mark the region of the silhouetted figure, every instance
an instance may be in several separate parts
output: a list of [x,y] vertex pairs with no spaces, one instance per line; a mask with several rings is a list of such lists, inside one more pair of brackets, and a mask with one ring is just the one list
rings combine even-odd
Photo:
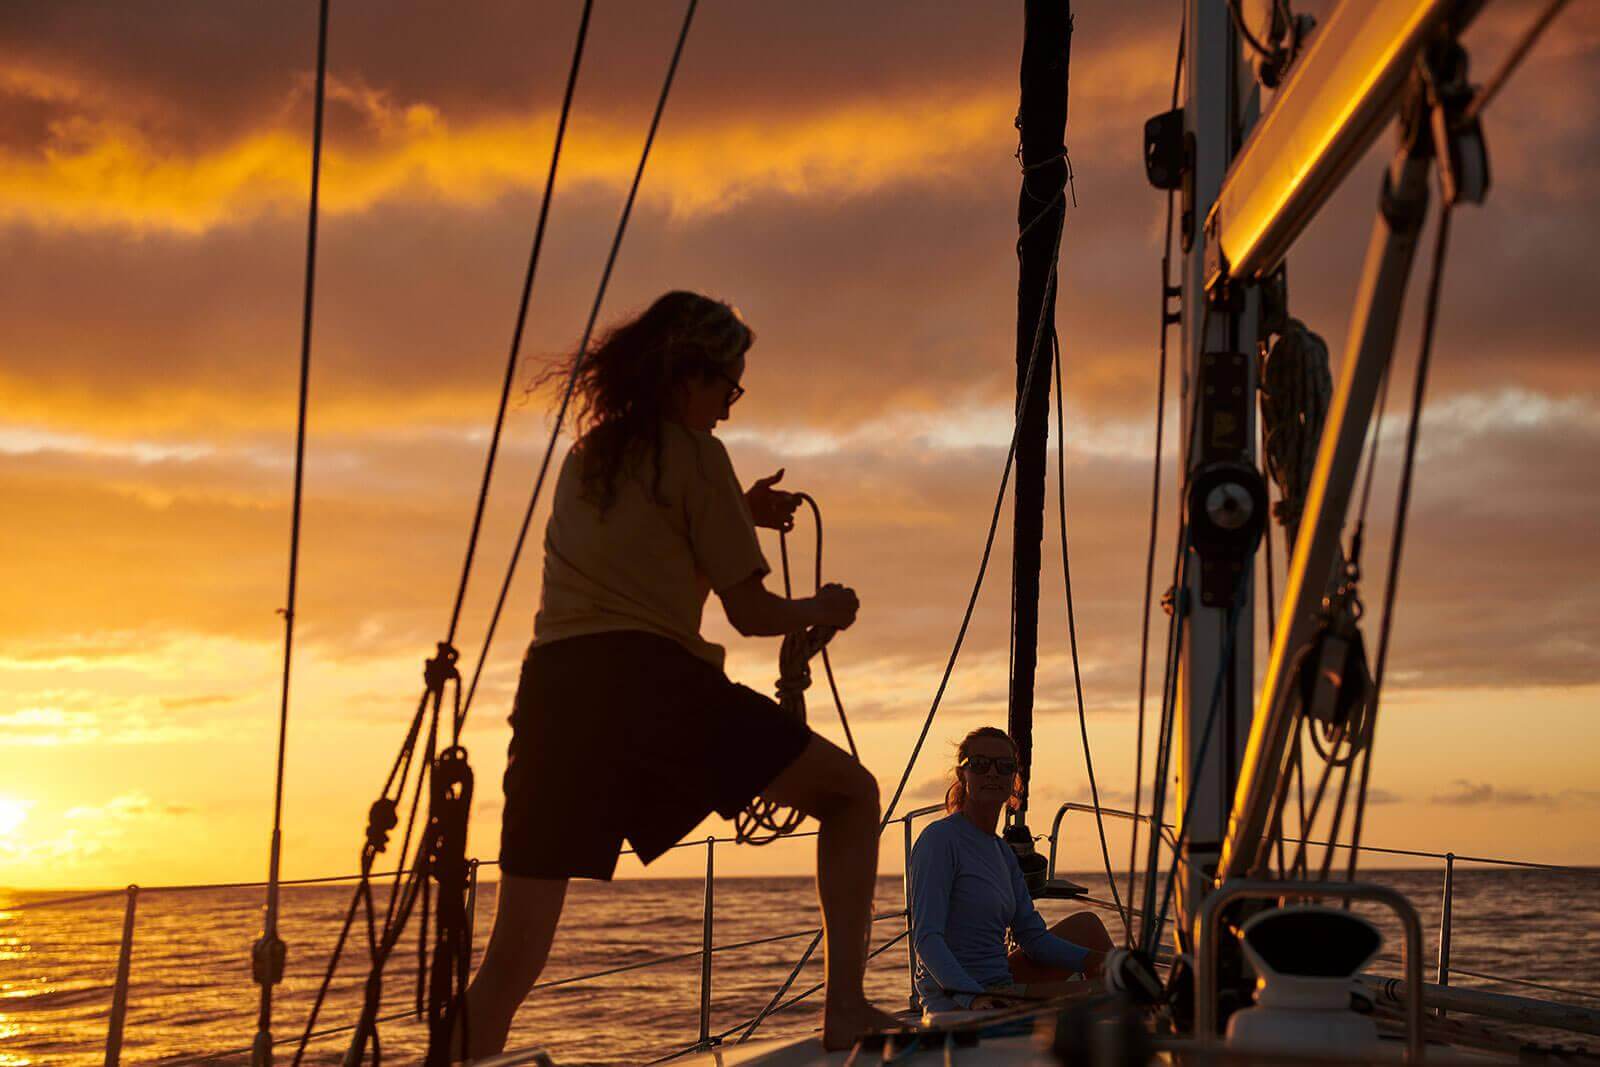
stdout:
[[[722,672],[724,650],[699,635],[706,594],[716,592],[732,625],[744,636],[788,634],[815,625],[848,628],[859,606],[853,590],[828,584],[815,597],[791,600],[770,593],[755,525],[789,529],[798,498],[773,488],[782,470],[743,492],[715,428],[739,398],[752,333],[733,307],[697,294],[672,291],[577,356],[578,440],[562,466],[546,531],[542,597],[514,706],[500,859],[502,875],[493,934],[468,996],[471,1053],[478,1057],[502,1050],[515,1012],[547,961],[570,877],[610,880],[625,839],[647,864],[683,838],[713,810],[729,819],[759,795],[818,819],[818,887],[826,932],[825,1044],[847,1048],[862,1032],[896,1022],[867,1004],[863,976],[877,863],[879,804],[877,782],[859,763],[759,693],[730,681]],[[572,360],[546,374],[565,382]]]
[[[995,832],[1002,809],[1017,807],[1022,787],[1017,748],[1009,736],[997,727],[983,727],[967,735],[959,745],[954,779],[946,794],[946,817],[928,826],[915,843],[910,865],[913,936],[917,959],[916,988],[925,1007],[935,1011],[1008,1007],[1019,996],[1042,999],[1090,988],[1085,982],[1066,983],[1076,975],[1098,976],[1113,942],[1100,919],[1090,911],[1073,914],[1047,929],[1030,896],[1014,851]],[[1007,955],[1005,938],[1008,930],[1018,947]]]

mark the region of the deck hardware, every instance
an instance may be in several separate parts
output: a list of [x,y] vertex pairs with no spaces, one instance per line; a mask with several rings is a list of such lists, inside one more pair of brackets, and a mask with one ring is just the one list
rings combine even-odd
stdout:
[[1400,919],[1404,933],[1404,950],[1406,1041],[1406,1063],[1423,1063],[1425,1051],[1422,992],[1421,925],[1415,908],[1405,896],[1387,887],[1360,882],[1292,881],[1242,879],[1223,882],[1202,903],[1197,919],[1198,935],[1194,1007],[1195,1015],[1194,1036],[1205,1046],[1217,1043],[1217,962],[1221,940],[1219,919],[1225,906],[1239,900],[1304,899],[1328,898],[1370,901],[1386,905]]

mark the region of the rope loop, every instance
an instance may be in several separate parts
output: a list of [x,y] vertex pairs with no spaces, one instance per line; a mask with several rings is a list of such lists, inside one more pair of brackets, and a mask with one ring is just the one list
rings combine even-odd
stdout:
[[[834,627],[813,626],[785,635],[779,654],[779,676],[775,684],[775,695],[780,707],[803,723],[807,720],[805,693],[812,683],[811,660],[821,654],[845,734],[853,755],[855,747],[827,658],[826,647],[838,631]],[[736,843],[764,846],[791,833],[804,821],[804,815],[758,796],[734,818]],[[818,534],[814,579],[817,589],[821,588],[821,561],[822,527],[820,509],[809,494],[799,493],[799,497],[812,511]],[[793,593],[785,532],[780,530],[780,549],[785,595],[792,597]]]

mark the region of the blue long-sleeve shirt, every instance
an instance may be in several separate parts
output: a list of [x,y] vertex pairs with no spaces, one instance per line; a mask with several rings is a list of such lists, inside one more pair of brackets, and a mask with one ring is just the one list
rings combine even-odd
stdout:
[[1014,852],[998,836],[980,829],[958,811],[927,826],[915,844],[910,861],[912,932],[917,958],[916,987],[925,1007],[935,1011],[969,1007],[974,997],[987,989],[1014,983],[1007,964],[1005,935],[1008,929],[1027,956],[1036,962],[1074,972],[1082,970],[1089,951],[1050,934],[1033,903]]

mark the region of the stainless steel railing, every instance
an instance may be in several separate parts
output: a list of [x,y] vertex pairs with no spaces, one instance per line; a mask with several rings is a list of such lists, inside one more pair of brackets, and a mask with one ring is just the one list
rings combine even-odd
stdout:
[[[534,989],[578,984],[626,972],[695,959],[701,960],[698,1032],[695,1048],[713,1047],[734,1033],[746,1039],[764,1019],[801,1002],[822,988],[820,983],[784,1001],[783,996],[815,950],[820,931],[816,927],[722,945],[714,945],[715,885],[715,845],[733,843],[735,838],[710,836],[700,841],[680,843],[673,848],[706,848],[700,948],[543,983]],[[809,937],[814,941],[775,998],[760,1014],[717,1035],[710,1032],[713,989],[710,961],[713,954]],[[130,993],[130,976],[135,949],[137,904],[141,897],[197,891],[263,888],[266,882],[223,882],[145,886],[28,901],[0,907],[0,915],[29,910],[72,906],[123,897],[125,906],[105,1049],[107,1065],[118,1065]],[[1460,862],[1586,876],[1600,876],[1600,869],[1435,851],[1362,845],[1362,853],[1440,860],[1443,865],[1443,887],[1436,984],[1446,986],[1452,973],[1481,980],[1522,985],[1585,998],[1600,999],[1600,993],[1528,982],[1520,979],[1454,967],[1450,960],[1456,863]],[[908,986],[914,979],[915,953],[911,938],[909,870],[915,820],[944,810],[937,804],[914,809],[890,821],[903,827],[903,908],[875,915],[873,922],[903,919],[904,929],[872,952],[874,958],[903,939],[907,942]],[[1048,875],[1055,876],[1063,819],[1070,813],[1094,813],[1094,806],[1070,801],[1057,810],[1049,834]],[[327,885],[357,881],[359,874],[280,880],[282,886]],[[479,869],[498,865],[493,861],[469,861],[469,919],[475,912]],[[1101,815],[1158,827],[1152,815],[1102,807]],[[316,1031],[312,1038],[323,1038],[347,1032],[353,1027],[343,1026]],[[1307,840],[1305,844],[1347,850],[1347,844]],[[1085,896],[1084,903],[1111,910],[1112,903]],[[250,1053],[250,1047],[208,1054],[203,1057]],[[415,1015],[412,1009],[382,1019],[390,1022]],[[1172,826],[1162,823],[1158,828],[1170,846]],[[815,830],[792,833],[793,838],[814,837]],[[393,877],[397,872],[384,872],[373,878]]]

